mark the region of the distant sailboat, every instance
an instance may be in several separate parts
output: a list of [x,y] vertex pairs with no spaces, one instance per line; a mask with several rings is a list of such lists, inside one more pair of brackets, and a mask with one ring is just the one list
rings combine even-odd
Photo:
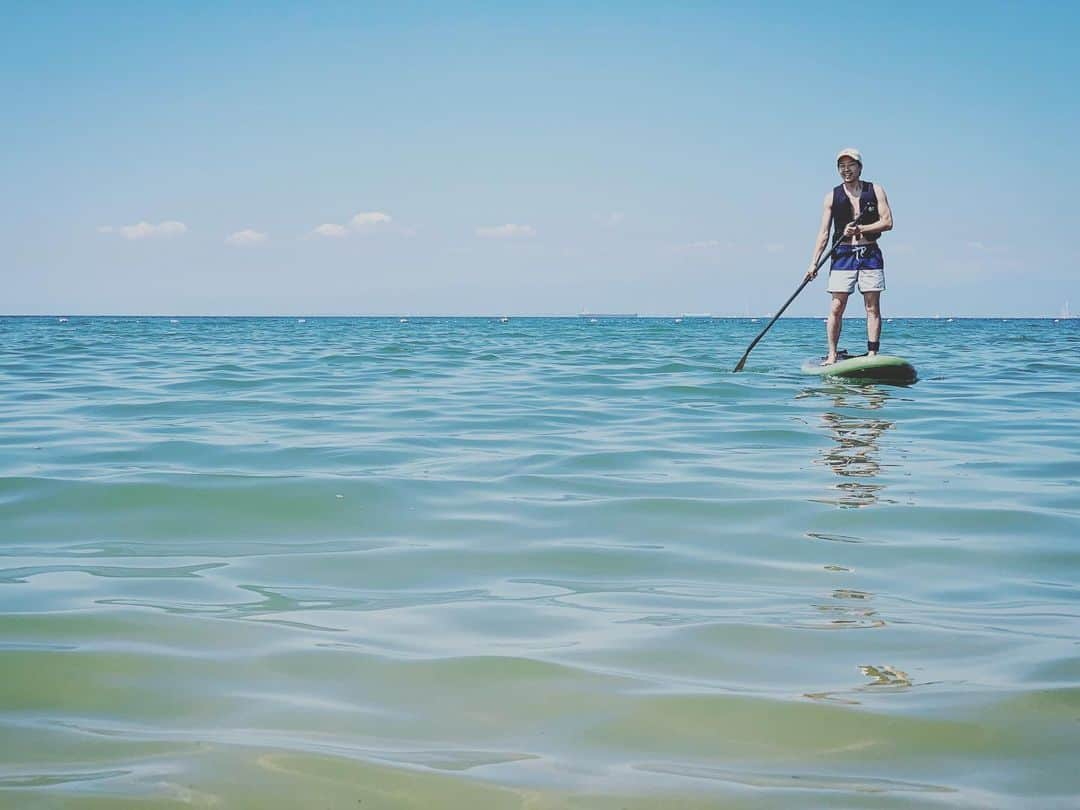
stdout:
[[1074,317],[1071,313],[1069,307],[1069,302],[1066,300],[1058,317],[1060,319],[1071,319]]

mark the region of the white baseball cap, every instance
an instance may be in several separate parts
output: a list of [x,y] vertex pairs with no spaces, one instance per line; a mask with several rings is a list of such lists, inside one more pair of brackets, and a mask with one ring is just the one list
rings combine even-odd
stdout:
[[850,158],[862,164],[863,162],[861,153],[857,149],[849,147],[841,150],[837,155],[836,160],[838,163],[841,158],[846,157]]

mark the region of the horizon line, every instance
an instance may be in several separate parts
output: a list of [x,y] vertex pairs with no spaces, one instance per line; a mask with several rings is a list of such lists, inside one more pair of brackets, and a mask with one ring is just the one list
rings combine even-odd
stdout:
[[[421,319],[453,318],[458,319],[568,319],[595,318],[607,320],[644,320],[673,319],[702,321],[715,320],[759,320],[773,317],[773,313],[753,315],[678,313],[627,313],[623,314],[591,313],[411,313],[404,311],[387,313],[280,313],[266,314],[242,313],[220,314],[176,313],[81,313],[77,312],[37,313],[0,313],[1,319],[28,318],[89,318],[220,319],[235,318],[258,319],[308,318],[319,319],[388,319],[392,318]],[[891,315],[884,320],[977,320],[1000,319],[1033,320],[1080,320],[1080,316],[1063,314],[1055,315],[999,314],[981,315]],[[823,315],[792,315],[781,318],[788,320],[824,320]],[[864,314],[845,316],[845,320],[866,320]]]

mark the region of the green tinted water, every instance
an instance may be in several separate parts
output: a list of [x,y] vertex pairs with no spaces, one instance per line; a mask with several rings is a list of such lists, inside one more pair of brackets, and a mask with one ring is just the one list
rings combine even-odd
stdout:
[[923,379],[913,388],[850,385],[801,377],[799,361],[820,352],[821,321],[784,320],[755,351],[742,375],[729,371],[761,325],[743,321],[432,320],[152,319],[0,319],[0,805],[7,807],[514,808],[1067,806],[1080,788],[1080,547],[1080,324],[1075,321],[897,321],[887,325],[884,349],[911,358]]

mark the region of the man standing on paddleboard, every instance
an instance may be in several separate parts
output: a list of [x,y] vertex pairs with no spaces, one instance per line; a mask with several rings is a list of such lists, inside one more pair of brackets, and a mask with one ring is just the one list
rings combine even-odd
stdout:
[[867,322],[867,354],[874,357],[879,349],[881,328],[880,297],[885,288],[883,255],[876,242],[882,233],[892,229],[894,220],[883,186],[862,180],[862,155],[857,149],[846,148],[837,155],[837,167],[843,183],[825,195],[823,215],[810,266],[806,274],[808,280],[816,277],[818,260],[827,244],[831,225],[834,240],[842,235],[842,240],[833,253],[830,269],[828,289],[832,298],[827,324],[828,354],[823,365],[831,365],[837,361],[837,348],[842,326],[842,320],[849,296],[858,288],[864,299]]

